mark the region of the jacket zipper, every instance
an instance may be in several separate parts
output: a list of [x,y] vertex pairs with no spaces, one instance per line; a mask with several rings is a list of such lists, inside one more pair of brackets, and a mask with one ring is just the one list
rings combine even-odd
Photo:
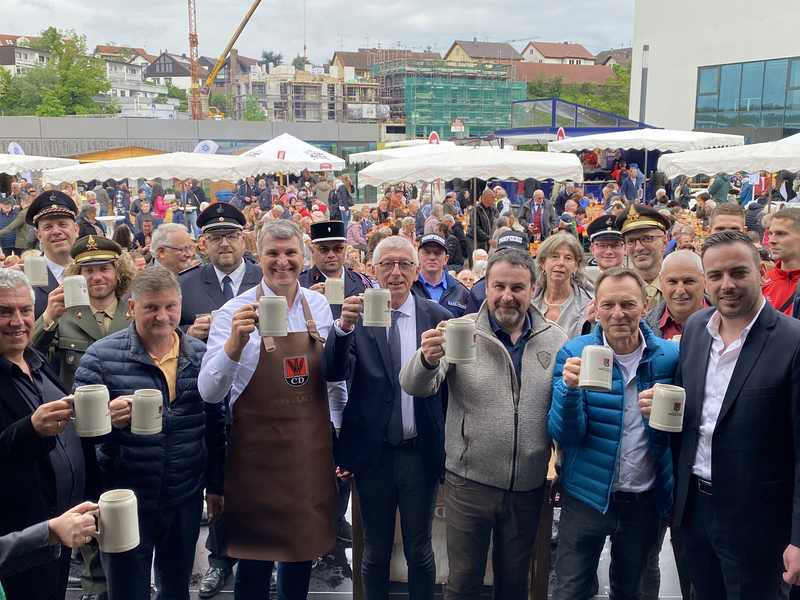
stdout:
[[518,403],[515,398],[514,415],[514,429],[513,444],[512,465],[512,469],[509,490],[513,492],[516,474],[516,466],[518,446]]

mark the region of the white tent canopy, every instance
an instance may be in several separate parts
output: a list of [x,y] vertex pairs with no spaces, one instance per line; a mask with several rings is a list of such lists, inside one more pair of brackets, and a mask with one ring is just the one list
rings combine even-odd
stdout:
[[66,167],[79,164],[78,160],[61,158],[8,154],[0,154],[0,173],[5,173],[9,175],[16,175],[23,172],[30,171],[38,171],[62,167]]
[[295,163],[302,169],[307,169],[311,171],[343,171],[345,167],[345,161],[287,133],[285,133],[246,152],[241,156],[260,157],[276,160],[285,160]]
[[49,170],[43,172],[43,182],[53,184],[65,182],[114,179],[115,180],[144,178],[149,179],[183,179],[192,178],[201,180],[208,179],[214,181],[229,181],[233,182],[263,173],[287,173],[300,174],[300,169],[298,164],[288,161],[264,158],[177,152],[174,153],[104,161]]
[[348,159],[350,164],[361,163],[373,163],[402,158],[407,158],[419,156],[427,156],[442,153],[453,152],[459,149],[464,150],[468,148],[456,146],[453,142],[441,142],[438,144],[428,144],[384,149],[351,154]]
[[673,178],[679,175],[683,175],[691,177],[700,174],[714,175],[721,172],[730,174],[739,171],[751,173],[761,170],[772,172],[787,170],[794,172],[800,171],[800,144],[769,142],[737,147],[711,149],[660,156],[658,164],[658,168],[665,173],[668,178]]
[[403,181],[423,181],[430,182],[438,179],[449,180],[456,178],[467,179],[471,178],[509,180],[513,179],[522,180],[528,178],[582,181],[583,173],[578,156],[571,154],[558,154],[504,150],[496,148],[473,147],[469,149],[418,157],[390,160],[370,165],[358,173],[358,187]]
[[787,143],[800,144],[800,133],[787,137],[777,141],[780,143]]
[[744,145],[744,137],[739,135],[659,129],[640,129],[634,130],[583,136],[570,138],[548,143],[549,152],[565,152],[591,150],[596,148],[605,149],[627,149],[669,152],[684,152],[711,148]]

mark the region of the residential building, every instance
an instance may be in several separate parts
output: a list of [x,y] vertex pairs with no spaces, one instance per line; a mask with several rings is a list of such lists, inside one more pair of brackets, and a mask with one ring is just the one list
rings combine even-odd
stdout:
[[94,57],[138,65],[144,72],[149,65],[157,59],[157,56],[148,54],[145,49],[133,47],[105,45],[97,45],[93,54]]
[[[165,51],[160,54],[145,70],[145,76],[154,83],[158,85],[165,85],[170,84],[188,93],[191,91],[191,66],[189,58],[185,54],[179,55],[169,53]],[[208,75],[208,71],[200,65],[200,77],[201,83]]]
[[[704,0],[702,13],[712,15],[748,15],[740,30],[752,33],[752,43],[730,43],[730,33],[723,28],[710,28],[701,20],[684,20],[680,27],[663,27],[664,4],[655,0],[637,0],[635,8],[629,116],[656,126],[681,130],[708,129],[743,135],[752,142],[776,139],[800,129],[800,50],[796,35],[769,35],[767,41],[759,43],[760,34],[776,30],[776,19],[797,14],[797,0],[772,0],[767,10],[753,10],[753,5],[745,0]],[[670,4],[670,12],[677,15],[697,13],[698,4],[687,0],[676,0]]]
[[575,44],[566,42],[560,43],[536,42],[532,41],[527,44],[522,53],[523,60],[527,62],[550,64],[591,65],[595,64],[595,56],[593,55],[580,44]]
[[462,62],[466,63],[475,62],[497,62],[522,61],[523,57],[509,43],[479,42],[476,37],[471,41],[455,40],[444,56],[444,60],[451,62]]
[[4,68],[9,71],[12,75],[21,73],[26,69],[38,64],[46,64],[49,60],[49,53],[45,51],[35,50],[25,47],[10,45],[0,45],[0,67]]
[[356,52],[335,52],[330,65],[336,68],[336,76],[340,76],[347,80],[358,79],[367,79],[372,77],[372,65],[377,62],[383,62],[391,60],[416,58],[430,60],[442,60],[441,53],[428,51],[416,52],[412,50],[389,48],[385,49],[377,48],[361,48]]
[[552,81],[555,77],[561,77],[563,83],[567,85],[574,83],[580,84],[589,82],[599,86],[605,83],[608,77],[617,78],[612,68],[608,66],[589,64],[562,64],[522,62],[514,64],[515,70],[514,80],[528,82],[536,80],[540,76]]
[[167,94],[168,90],[165,84],[161,85],[148,81],[142,81],[142,66],[131,62],[122,62],[110,59],[105,59],[106,71],[107,78],[111,84],[111,90],[107,93],[114,97],[139,97],[143,99],[151,99],[162,94]]
[[633,49],[629,47],[609,50],[600,52],[595,58],[595,65],[603,65],[611,67],[615,65],[619,65],[623,67],[628,67],[631,62],[633,51]]

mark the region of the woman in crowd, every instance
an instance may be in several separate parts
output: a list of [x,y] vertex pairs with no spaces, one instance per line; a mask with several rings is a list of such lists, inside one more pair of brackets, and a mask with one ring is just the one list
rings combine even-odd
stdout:
[[166,212],[169,207],[168,203],[165,200],[165,193],[161,185],[155,182],[152,187],[151,198],[151,207],[152,215],[155,221],[156,227],[163,224]]
[[413,217],[405,217],[400,220],[395,222],[403,224],[399,231],[399,235],[409,241],[416,246],[415,221]]
[[345,173],[341,176],[336,188],[336,199],[337,209],[331,206],[330,217],[331,220],[343,220],[347,226],[350,216],[350,209],[354,203],[352,197],[352,184],[349,174]]
[[361,211],[355,210],[352,214],[352,220],[348,223],[347,230],[347,243],[351,246],[360,250],[366,253],[367,247],[367,241],[363,231],[362,224],[363,215]]
[[72,198],[76,205],[79,210],[81,209],[83,202],[81,195],[76,191],[72,183],[67,183],[64,189],[64,193]]
[[589,286],[585,270],[585,261],[583,248],[575,236],[564,233],[557,233],[547,238],[540,246],[535,260],[537,275],[537,284],[533,303],[547,319],[555,322],[564,329],[570,339],[589,333],[592,325],[587,318],[587,308],[593,297],[593,289]]

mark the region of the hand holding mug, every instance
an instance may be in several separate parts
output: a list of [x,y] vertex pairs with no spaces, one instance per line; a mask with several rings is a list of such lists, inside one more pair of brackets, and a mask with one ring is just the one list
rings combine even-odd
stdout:
[[48,294],[47,306],[45,311],[52,320],[56,322],[64,315],[66,311],[64,290],[62,285],[60,285]]
[[129,401],[133,397],[130,395],[124,395],[113,399],[109,404],[112,426],[119,429],[126,427],[130,423],[131,417],[131,405]]
[[339,319],[339,327],[344,331],[350,331],[359,320],[363,307],[363,299],[358,296],[346,297],[342,305],[341,315]]
[[198,339],[207,339],[209,334],[211,323],[210,315],[197,315],[193,324],[187,329],[187,334]]
[[316,283],[309,288],[312,292],[313,291],[323,294],[325,293],[325,284],[322,282],[318,282],[320,283]]
[[436,328],[423,332],[420,347],[422,352],[422,356],[426,363],[431,366],[438,366],[439,362],[445,355],[444,347],[445,339],[445,333],[446,321],[441,321]]
[[242,351],[248,342],[251,334],[255,331],[257,324],[257,317],[255,305],[251,304],[246,304],[235,311],[232,316],[231,323],[231,332],[228,340],[225,345],[225,351],[229,358],[237,362],[240,360]]
[[68,422],[72,414],[72,409],[69,403],[64,400],[56,400],[58,401],[46,402],[39,406],[31,416],[31,424],[38,435],[43,438],[52,437],[61,433],[65,430]]
[[651,414],[653,395],[654,397],[654,386],[651,389],[645,390],[639,394],[639,398],[638,403],[640,410],[642,414],[645,419],[649,419]]
[[581,358],[575,357],[566,359],[563,369],[562,374],[565,385],[570,388],[576,389],[579,387],[581,364]]
[[91,510],[98,510],[98,505],[92,502],[87,501],[67,511],[58,517],[48,521],[49,543],[53,544],[60,543],[72,548],[77,548],[89,542],[95,530],[95,517],[86,513]]

